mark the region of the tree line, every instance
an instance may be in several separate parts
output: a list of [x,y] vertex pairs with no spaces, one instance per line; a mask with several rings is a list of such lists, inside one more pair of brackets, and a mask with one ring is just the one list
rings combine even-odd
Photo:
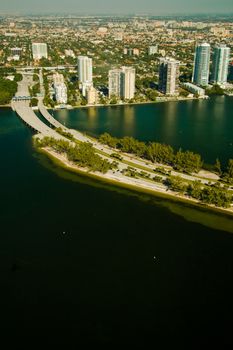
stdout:
[[96,154],[94,149],[91,143],[86,142],[82,142],[75,146],[71,145],[69,141],[61,140],[57,140],[51,137],[45,137],[41,140],[37,138],[35,142],[37,147],[51,147],[57,152],[61,154],[66,153],[68,160],[81,167],[87,168],[91,171],[98,171],[105,174],[108,170],[115,168],[115,163],[111,163],[107,160],[102,158]]
[[203,163],[200,155],[189,151],[182,151],[181,149],[176,153],[171,146],[155,142],[151,142],[147,144],[143,142],[137,140],[132,137],[117,138],[113,137],[107,133],[105,133],[100,136],[99,141],[113,148],[116,148],[122,151],[122,152],[135,154],[137,156],[153,162],[154,163],[159,163],[171,166],[176,170],[188,173],[197,172],[201,169]]
[[15,80],[13,81],[6,79],[5,79],[2,77],[0,77],[0,105],[9,104],[11,100],[14,96],[17,91],[17,83]]
[[195,181],[191,183],[187,183],[185,180],[178,176],[169,176],[163,183],[168,186],[168,188],[174,191],[179,192],[195,199],[203,203],[213,205],[219,207],[227,208],[231,207],[232,199],[233,201],[233,196],[228,189],[220,185],[220,183],[216,183],[211,185],[204,185],[199,181]]
[[[137,156],[153,162],[171,166],[175,170],[185,173],[189,174],[194,173],[198,173],[202,168],[204,164],[201,155],[188,150],[184,151],[180,148],[177,152],[169,145],[163,144],[156,142],[151,142],[147,143],[137,140],[132,137],[126,137],[120,138],[112,137],[109,133],[105,133],[99,136],[99,140],[101,143],[107,145],[112,148],[121,150],[123,152],[133,154]],[[218,174],[225,182],[229,183],[233,183],[233,159],[229,159],[227,168],[223,172],[220,162],[217,158],[215,165],[211,166],[212,170]]]

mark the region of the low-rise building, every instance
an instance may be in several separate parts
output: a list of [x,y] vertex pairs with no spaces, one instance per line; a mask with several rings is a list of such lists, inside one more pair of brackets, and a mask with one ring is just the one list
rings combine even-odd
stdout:
[[149,46],[148,51],[148,55],[153,55],[158,53],[158,45],[152,45],[154,46]]
[[205,90],[202,88],[194,84],[187,82],[185,83],[183,83],[182,86],[188,91],[201,97],[205,95]]

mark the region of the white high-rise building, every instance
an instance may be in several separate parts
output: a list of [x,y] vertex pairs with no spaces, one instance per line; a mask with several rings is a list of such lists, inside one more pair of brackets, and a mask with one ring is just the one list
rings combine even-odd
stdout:
[[228,70],[229,63],[230,57],[230,48],[223,44],[214,47],[213,62],[212,74],[211,78],[212,82],[219,84],[224,84],[227,82]]
[[44,57],[44,58],[48,58],[48,53],[47,44],[45,43],[32,43],[32,51],[33,59],[35,60],[39,60]]
[[129,67],[125,67],[125,66],[121,68],[122,72],[121,77],[122,75],[122,97],[125,99],[133,99],[135,94],[135,79],[136,73],[135,68]]
[[160,59],[159,78],[159,90],[165,94],[168,95],[177,95],[178,93],[179,79],[179,68],[180,62],[172,58],[162,58]]
[[57,102],[61,104],[66,104],[67,102],[67,88],[65,83],[64,82],[64,76],[61,74],[57,73],[53,75],[53,82],[55,93],[55,97]]
[[82,83],[92,83],[93,78],[92,77],[92,59],[86,56],[78,56],[78,69],[79,81]]
[[198,85],[203,86],[207,86],[209,82],[209,76],[210,56],[210,45],[207,43],[197,44],[196,48],[194,64],[194,68],[193,73],[192,82]]
[[109,94],[109,98],[113,97],[121,97],[121,80],[122,70],[120,69],[112,69],[114,70],[110,70],[108,76],[108,82]]
[[134,98],[135,92],[135,69],[131,67],[125,67],[125,66],[120,69],[109,70],[109,85],[108,83],[109,90],[109,98],[113,97],[114,96],[120,98],[126,99],[130,99]]
[[82,93],[83,96],[86,97],[86,90],[92,86],[93,85],[92,68],[92,59],[86,56],[78,56],[78,72],[79,80],[81,85]]

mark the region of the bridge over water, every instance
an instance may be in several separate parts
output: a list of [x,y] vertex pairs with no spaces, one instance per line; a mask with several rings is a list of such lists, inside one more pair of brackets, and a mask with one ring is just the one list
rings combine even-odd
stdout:
[[34,130],[43,136],[53,137],[57,139],[65,139],[65,138],[41,121],[35,113],[30,106],[30,99],[29,90],[28,88],[32,78],[24,75],[22,81],[18,83],[18,90],[15,96],[12,100],[11,104],[12,108],[24,122]]
[[39,100],[38,107],[41,114],[48,122],[56,128],[62,128],[64,131],[69,133],[73,135],[75,139],[76,139],[83,142],[90,142],[90,138],[86,137],[82,134],[76,130],[70,129],[66,127],[54,118],[48,111],[45,107],[43,103],[42,98],[39,98]]

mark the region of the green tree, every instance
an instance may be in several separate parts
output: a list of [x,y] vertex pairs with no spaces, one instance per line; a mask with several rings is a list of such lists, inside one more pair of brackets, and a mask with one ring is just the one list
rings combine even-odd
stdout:
[[22,81],[23,77],[22,74],[18,73],[16,73],[14,79],[15,83],[16,82]]
[[103,134],[99,137],[99,141],[103,144],[105,144],[109,146],[109,147],[116,148],[116,147],[118,140],[110,135],[111,134],[105,133]]
[[37,106],[38,104],[38,99],[36,98],[32,98],[30,102],[30,106],[33,107]]
[[171,190],[184,193],[185,192],[187,191],[188,187],[186,183],[181,177],[177,176],[169,176],[165,181],[165,183]]
[[202,186],[200,182],[201,181],[194,181],[193,183],[188,186],[188,190],[187,191],[190,196],[196,199],[200,200],[201,198]]
[[221,168],[221,164],[218,158],[217,157],[214,167],[215,172],[221,176],[222,172]]
[[178,170],[178,171],[182,171],[188,173],[196,172],[197,173],[199,172],[201,168],[203,163],[200,155],[189,151],[182,152],[181,148],[177,153],[174,160],[174,168]]
[[232,183],[233,183],[233,159],[229,159],[227,169],[225,175],[224,173],[224,178],[225,178],[227,182]]

